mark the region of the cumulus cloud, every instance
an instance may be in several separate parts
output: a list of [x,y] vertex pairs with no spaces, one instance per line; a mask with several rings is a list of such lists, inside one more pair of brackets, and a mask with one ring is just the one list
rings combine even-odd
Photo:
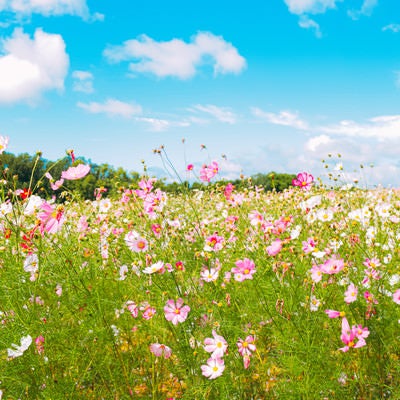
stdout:
[[336,8],[336,3],[344,0],[284,0],[288,7],[290,12],[297,15],[306,14],[313,14],[324,13],[328,9],[332,9]]
[[[23,15],[30,15],[34,13],[41,14],[46,16],[55,15],[75,15],[87,19],[91,16],[85,0],[0,0],[0,11],[7,11]],[[95,19],[99,19],[100,14],[95,14]]]
[[400,32],[400,24],[392,24],[394,23],[386,25],[382,29],[382,31],[391,31],[395,33],[396,33]]
[[246,61],[238,52],[238,51],[231,43],[227,42],[221,37],[208,32],[200,32],[193,37],[191,41],[187,43],[179,39],[173,39],[169,41],[158,42],[145,35],[141,35],[136,39],[125,41],[122,45],[110,46],[104,51],[104,56],[111,62],[115,62],[130,61],[129,66],[130,71],[137,73],[150,73],[160,77],[172,76],[181,79],[188,79],[194,76],[200,66],[208,63],[212,65],[215,74],[239,73],[246,67]]
[[13,35],[2,42],[3,55],[0,55],[0,103],[12,103],[20,101],[32,101],[40,97],[42,92],[55,89],[60,90],[64,89],[64,82],[69,66],[69,58],[65,50],[65,44],[62,37],[57,34],[48,34],[39,29],[36,30],[32,39],[20,29],[15,29]]
[[374,138],[379,140],[394,139],[400,138],[400,115],[390,115],[386,116],[380,116],[369,119],[367,123],[360,123],[350,120],[341,120],[337,125],[324,126],[317,128],[322,132],[326,133],[353,137]]
[[235,114],[227,108],[223,107],[219,107],[214,105],[203,105],[197,104],[199,105],[192,106],[194,107],[188,110],[193,111],[200,111],[209,114],[218,120],[222,122],[231,124],[235,124],[237,119]]
[[78,101],[77,106],[85,110],[90,113],[97,114],[105,114],[112,117],[117,116],[125,118],[131,118],[142,113],[142,109],[140,105],[123,102],[115,99],[107,99],[104,103],[92,102],[87,103],[79,102]]
[[77,70],[73,72],[72,76],[74,80],[73,85],[73,90],[79,92],[88,93],[86,94],[92,93],[94,92],[93,83],[93,76],[91,72]]
[[302,130],[308,129],[308,123],[300,119],[297,112],[285,111],[281,111],[277,113],[266,112],[256,107],[252,107],[251,111],[253,115],[261,119],[273,124],[287,126]]

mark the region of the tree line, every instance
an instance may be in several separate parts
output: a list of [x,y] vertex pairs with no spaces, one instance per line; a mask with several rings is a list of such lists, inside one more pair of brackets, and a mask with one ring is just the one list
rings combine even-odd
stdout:
[[[136,188],[139,180],[144,175],[134,171],[127,171],[121,167],[116,168],[106,163],[96,164],[82,157],[77,158],[73,163],[70,156],[54,161],[43,159],[40,153],[33,155],[26,153],[15,155],[11,153],[5,152],[0,157],[0,169],[2,190],[11,192],[17,189],[25,189],[41,195],[52,195],[53,191],[50,186],[50,180],[45,176],[46,172],[50,173],[54,180],[60,179],[61,172],[67,170],[70,166],[82,163],[89,164],[91,168],[90,173],[81,179],[72,181],[64,181],[63,185],[59,190],[68,190],[83,199],[94,199],[96,191],[100,188],[104,191],[104,196],[110,196],[115,195],[124,188]],[[214,189],[232,183],[236,189],[240,189],[258,186],[267,191],[273,190],[282,191],[290,186],[295,175],[283,173],[270,172],[265,174],[259,173],[247,178],[243,177],[235,180],[218,180],[210,184],[205,184],[201,182],[191,182],[187,181],[175,182],[168,182],[164,179],[159,179],[155,186],[169,193],[180,193],[195,189]]]

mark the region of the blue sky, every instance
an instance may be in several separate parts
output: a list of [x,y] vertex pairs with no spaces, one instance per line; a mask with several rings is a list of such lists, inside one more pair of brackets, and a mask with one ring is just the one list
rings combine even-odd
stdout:
[[[328,154],[342,154],[341,160],[332,157],[332,169],[338,161],[343,164],[345,182],[360,178],[369,184],[400,185],[400,3],[396,0],[252,0],[241,2],[203,0],[197,4],[185,1],[73,0],[0,0],[0,135],[10,137],[9,151],[16,153],[42,151],[45,158],[54,160],[64,156],[66,149],[74,148],[76,154],[92,161],[141,172],[143,159],[154,173],[161,174],[162,162],[151,150],[163,145],[177,169],[183,173],[186,163],[201,164],[213,160],[221,162],[221,174],[227,178],[272,171],[294,173],[305,170],[319,176],[325,174],[321,159],[328,159]],[[359,164],[375,166],[364,170],[359,178]],[[208,150],[200,150],[203,143]]]

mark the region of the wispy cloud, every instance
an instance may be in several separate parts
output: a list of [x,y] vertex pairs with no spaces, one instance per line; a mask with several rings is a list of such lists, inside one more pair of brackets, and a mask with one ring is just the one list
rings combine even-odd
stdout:
[[97,114],[105,114],[112,117],[117,116],[125,118],[131,118],[142,113],[142,108],[140,105],[123,102],[115,99],[107,99],[104,103],[92,102],[87,103],[79,102],[77,104],[78,107],[81,108],[90,113]]
[[298,112],[285,111],[281,111],[277,113],[266,112],[256,107],[252,107],[251,111],[253,115],[272,124],[287,126],[302,130],[308,129],[309,127],[307,122],[299,118]]
[[327,9],[332,9],[336,8],[336,3],[343,1],[344,0],[284,0],[288,7],[290,12],[294,14],[300,15],[305,14],[312,14],[325,13]]
[[96,13],[91,16],[85,0],[2,0],[0,3],[0,11],[8,11],[17,14],[22,15],[41,14],[45,16],[58,15],[56,16],[65,15],[73,15],[88,19],[100,20],[104,18],[103,14]]
[[148,124],[150,128],[150,130],[158,132],[163,131],[165,131],[172,127],[185,127],[190,126],[190,123],[186,121],[174,121],[163,119],[154,118],[146,117],[139,117],[135,120]]
[[306,29],[310,29],[314,31],[316,37],[320,38],[323,36],[322,35],[319,24],[317,22],[305,15],[302,15],[299,20],[299,26],[302,28]]
[[246,61],[238,52],[238,51],[231,43],[227,42],[221,37],[208,32],[201,32],[193,37],[191,41],[187,43],[179,39],[173,39],[169,41],[156,41],[146,35],[142,35],[135,39],[125,41],[121,46],[109,46],[104,52],[104,56],[111,62],[131,61],[128,68],[133,72],[154,74],[158,77],[165,77],[170,76],[182,79],[187,79],[193,77],[196,73],[199,67],[207,63],[211,63],[214,69],[215,74],[239,73],[246,67]]
[[400,24],[396,24],[392,23],[387,25],[382,28],[382,31],[391,31],[395,33],[396,33],[400,32]]
[[318,128],[318,130],[325,133],[345,136],[369,138],[375,138],[379,140],[394,139],[400,138],[400,115],[389,115],[387,116],[380,116],[369,119],[367,123],[360,123],[350,120],[341,120],[337,125],[323,126]]
[[32,39],[20,29],[16,29],[11,37],[3,41],[3,50],[6,55],[0,56],[0,103],[12,103],[20,101],[32,101],[38,98],[42,92],[55,89],[60,90],[64,89],[64,82],[69,66],[69,58],[65,50],[65,44],[63,39],[60,35],[54,34],[48,34],[39,29],[36,30]]
[[378,0],[364,0],[364,1],[360,10],[354,10],[348,11],[348,15],[353,19],[357,19],[361,16],[369,16],[371,15],[373,10],[378,3]]
[[79,92],[81,92],[89,94],[94,92],[93,83],[93,74],[87,71],[83,71],[77,70],[73,72],[72,76],[74,80],[73,85],[73,90]]
[[221,122],[232,124],[236,123],[237,119],[236,115],[229,109],[225,107],[220,107],[213,105],[202,105],[198,104],[189,109],[189,111],[200,111],[208,114],[212,116]]

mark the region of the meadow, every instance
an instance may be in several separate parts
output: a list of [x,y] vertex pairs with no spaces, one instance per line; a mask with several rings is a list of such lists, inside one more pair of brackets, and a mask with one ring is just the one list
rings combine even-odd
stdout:
[[[118,188],[118,196],[107,197],[107,193],[99,189],[94,200],[83,200],[64,190],[62,180],[77,180],[90,173],[90,166],[73,163],[60,177],[47,176],[55,192],[46,197],[35,190],[36,181],[28,188],[14,187],[12,177],[1,180],[0,231],[0,399],[244,399],[400,399],[399,339],[400,305],[399,239],[400,235],[400,196],[398,191],[385,189],[367,190],[346,184],[331,188],[306,173],[299,173],[292,187],[281,192],[267,192],[250,184],[240,192],[230,184],[168,195],[158,188],[155,179],[144,175],[137,186]],[[191,165],[187,168],[206,184],[218,175],[218,162],[209,162],[198,171]]]

